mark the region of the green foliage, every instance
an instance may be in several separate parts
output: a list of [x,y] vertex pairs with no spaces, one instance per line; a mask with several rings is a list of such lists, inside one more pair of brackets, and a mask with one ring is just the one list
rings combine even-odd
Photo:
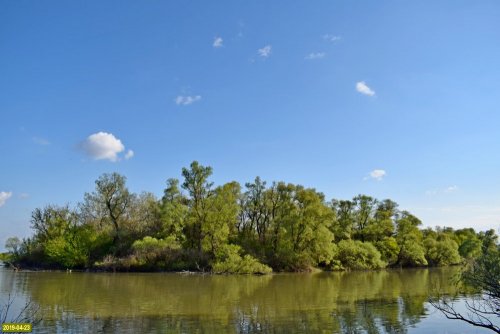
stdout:
[[164,191],[164,195],[161,200],[160,207],[161,224],[159,230],[154,232],[160,237],[173,236],[179,243],[184,243],[186,238],[183,232],[186,222],[188,211],[187,198],[181,193],[178,185],[179,181],[176,179],[167,179],[167,187]]
[[140,240],[135,241],[132,246],[133,256],[128,259],[129,260],[126,266],[131,267],[156,267],[160,269],[169,269],[179,256],[179,251],[181,250],[181,246],[174,236],[170,236],[164,239],[158,239],[148,236]]
[[31,222],[34,236],[22,241],[11,237],[7,243],[8,257],[16,263],[29,266],[67,268],[97,268],[113,270],[210,270],[222,273],[267,273],[272,268],[278,271],[308,271],[318,267],[330,269],[375,269],[391,266],[449,265],[476,258],[482,253],[496,248],[497,237],[493,231],[476,233],[473,229],[454,230],[450,228],[420,229],[421,221],[408,212],[398,210],[396,203],[388,199],[380,201],[367,195],[359,195],[350,200],[334,200],[327,203],[324,195],[314,189],[283,182],[273,182],[269,187],[258,177],[251,183],[246,183],[243,193],[238,182],[231,182],[215,187],[209,179],[213,170],[194,161],[189,168],[182,168],[183,181],[168,179],[162,198],[158,200],[152,193],[133,194],[126,188],[126,177],[116,173],[102,175],[97,179],[95,192],[85,194],[84,201],[75,209],[50,205],[33,211]]
[[90,222],[100,229],[111,227],[111,234],[114,254],[119,253],[126,245],[121,245],[121,240],[124,235],[124,225],[127,219],[130,215],[131,206],[134,201],[134,195],[129,192],[126,186],[126,177],[116,173],[105,173],[98,178],[95,183],[96,187],[94,193],[85,193],[84,202],[81,206],[82,215]]
[[208,209],[206,215],[201,227],[202,236],[202,250],[213,256],[217,253],[220,247],[227,243],[229,235],[237,219],[239,211],[238,199],[240,195],[240,185],[234,181],[217,188],[207,202]]
[[[488,249],[472,262],[462,275],[462,281],[466,284],[480,291],[482,291],[491,297],[493,296],[496,307],[500,306],[500,248],[498,245],[497,247]],[[500,310],[497,309],[495,314],[500,315]]]
[[399,247],[397,242],[394,237],[385,237],[383,240],[377,241],[373,244],[381,254],[381,259],[385,262],[390,266],[394,265],[398,261]]
[[219,250],[214,264],[211,270],[215,273],[223,274],[267,274],[272,272],[271,268],[261,263],[256,259],[249,255],[241,256],[241,246],[228,244]]
[[425,256],[429,265],[439,266],[443,266],[457,264],[461,262],[461,258],[458,250],[458,246],[456,242],[447,236],[442,236],[438,239],[435,239],[430,236],[424,240],[424,244],[426,251]]
[[398,258],[396,264],[403,266],[424,266],[428,264],[425,255],[425,250],[422,243],[422,233],[417,227],[422,224],[418,218],[405,211],[403,211],[400,218],[396,220],[397,230],[396,238],[399,248]]
[[381,260],[381,256],[377,249],[369,242],[363,242],[356,240],[343,240],[339,242],[336,258],[341,264],[344,269],[366,270],[367,269],[378,269],[383,268],[387,265]]

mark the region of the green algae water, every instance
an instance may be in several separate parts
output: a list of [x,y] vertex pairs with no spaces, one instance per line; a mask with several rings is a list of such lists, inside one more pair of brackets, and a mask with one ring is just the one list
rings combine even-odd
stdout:
[[[12,313],[29,299],[38,307],[42,321],[33,328],[35,333],[488,333],[458,321],[448,320],[426,302],[435,293],[454,294],[453,276],[458,273],[458,268],[388,270],[364,272],[347,272],[299,274],[278,274],[263,276],[246,276],[188,275],[168,273],[115,273],[17,272],[0,268],[0,296],[4,302],[10,292],[15,298]],[[469,297],[463,296],[456,303],[462,303]]]

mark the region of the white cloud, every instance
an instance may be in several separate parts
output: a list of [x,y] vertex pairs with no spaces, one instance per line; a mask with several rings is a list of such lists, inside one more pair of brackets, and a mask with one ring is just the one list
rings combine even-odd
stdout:
[[1,208],[12,195],[12,192],[7,192],[4,191],[0,192],[0,206]]
[[437,189],[430,189],[432,190],[428,190],[424,193],[428,196],[432,196],[438,194],[439,190]]
[[319,52],[315,53],[311,53],[304,58],[308,60],[320,59],[324,58],[326,55],[326,53],[324,52]]
[[375,95],[375,91],[374,91],[369,87],[368,87],[364,81],[361,81],[356,83],[356,90],[364,95],[373,96]]
[[437,188],[428,190],[424,193],[428,196],[434,196],[440,194],[444,194],[442,193],[448,194],[456,192],[460,189],[459,188],[457,185],[453,185],[445,188]]
[[375,169],[369,173],[367,177],[364,178],[364,180],[367,180],[371,178],[377,180],[377,181],[381,181],[386,175],[386,171],[381,169]]
[[19,198],[21,199],[25,199],[29,198],[29,194],[27,193],[21,193],[20,195],[19,193]]
[[270,56],[272,48],[272,46],[271,45],[267,45],[260,49],[258,49],[258,52],[259,56],[266,58]]
[[175,103],[178,105],[189,105],[200,100],[201,100],[202,97],[199,95],[195,95],[197,96],[177,96],[175,100]]
[[124,157],[125,157],[126,161],[127,160],[133,157],[134,155],[134,151],[132,150],[128,150]]
[[341,38],[341,37],[336,35],[330,34],[325,34],[324,36],[323,34],[323,39],[330,42],[335,42],[340,40]]
[[223,39],[221,37],[217,37],[214,39],[213,46],[215,48],[219,48],[223,46]]
[[454,185],[448,187],[443,191],[446,193],[450,193],[455,192],[459,189],[458,186]]
[[47,139],[40,137],[34,137],[32,138],[34,143],[40,145],[44,146],[49,145],[50,145],[50,143]]
[[118,154],[124,151],[125,147],[122,143],[120,139],[116,138],[113,134],[104,132],[99,132],[89,136],[81,145],[81,147],[86,154],[92,158],[96,160],[108,160],[114,162],[119,160]]

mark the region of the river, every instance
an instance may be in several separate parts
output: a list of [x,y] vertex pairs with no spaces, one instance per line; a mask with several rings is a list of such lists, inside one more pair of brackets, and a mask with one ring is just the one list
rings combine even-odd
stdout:
[[[439,293],[454,294],[453,276],[457,274],[459,268],[416,269],[300,274],[277,274],[262,276],[248,276],[186,275],[170,273],[116,273],[44,272],[16,272],[0,267],[0,298],[4,303],[9,293],[14,296],[14,305],[9,314],[14,314],[28,299],[39,308],[38,315],[44,319],[34,327],[34,333],[489,333],[459,321],[447,319],[427,302],[429,296]],[[457,302],[460,308],[467,296],[461,296]]]

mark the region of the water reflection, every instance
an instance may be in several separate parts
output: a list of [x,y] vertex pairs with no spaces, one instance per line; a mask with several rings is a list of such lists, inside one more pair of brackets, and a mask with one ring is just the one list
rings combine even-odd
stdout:
[[288,333],[292,332],[317,333],[405,333],[410,329],[416,328],[428,312],[426,302],[432,289],[439,287],[440,293],[454,293],[454,287],[450,280],[457,272],[457,267],[439,269],[403,270],[369,272],[298,274],[282,274],[263,276],[214,276],[163,274],[58,273],[50,272],[26,273],[0,272],[1,293],[17,291],[31,298],[42,307],[44,321],[36,330],[40,332],[102,332],[201,333]]

